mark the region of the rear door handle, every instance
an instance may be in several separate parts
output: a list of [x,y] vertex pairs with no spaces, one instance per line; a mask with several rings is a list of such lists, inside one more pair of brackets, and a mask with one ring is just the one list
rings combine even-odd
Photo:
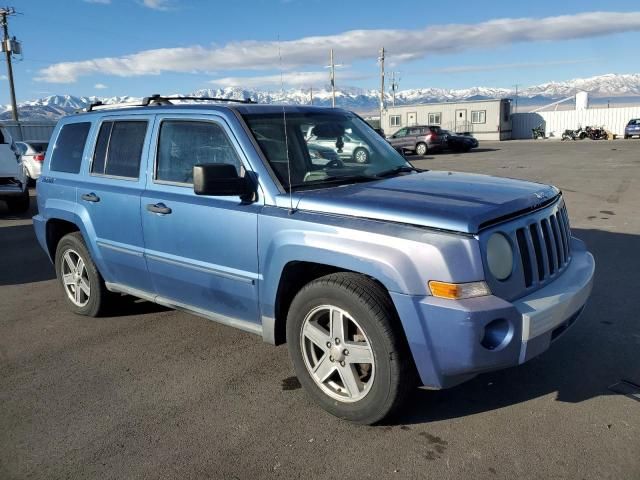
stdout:
[[147,210],[153,213],[164,214],[170,214],[172,211],[172,209],[168,207],[163,203],[158,203],[154,204],[147,204],[146,209],[147,207]]
[[84,200],[90,202],[98,202],[101,200],[100,199],[94,192],[88,194],[84,194],[81,196],[82,200]]

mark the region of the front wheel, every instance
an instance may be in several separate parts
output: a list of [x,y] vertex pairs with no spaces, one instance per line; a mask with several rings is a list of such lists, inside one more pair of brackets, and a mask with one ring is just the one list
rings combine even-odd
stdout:
[[55,257],[56,274],[62,288],[66,302],[71,311],[77,314],[94,317],[98,316],[105,310],[109,293],[101,276],[97,269],[79,232],[74,232],[63,237],[58,244]]
[[287,317],[287,343],[296,375],[309,395],[326,410],[337,417],[363,424],[370,424],[380,421],[399,407],[415,383],[415,370],[390,299],[376,282],[360,275],[351,273],[336,273],[318,279],[305,286],[294,298]]
[[428,150],[428,146],[424,143],[420,143],[416,145],[416,154],[422,156],[426,154]]

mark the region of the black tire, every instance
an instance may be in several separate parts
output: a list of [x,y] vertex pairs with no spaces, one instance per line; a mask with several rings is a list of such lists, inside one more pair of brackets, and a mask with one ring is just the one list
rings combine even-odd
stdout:
[[624,135],[624,138],[625,140],[631,138],[630,136],[626,135]]
[[354,162],[364,164],[369,163],[369,153],[366,148],[359,147],[355,149],[353,153],[352,158]]
[[[409,393],[417,384],[416,370],[392,302],[386,293],[377,282],[356,273],[341,272],[322,277],[306,285],[294,298],[287,316],[287,342],[295,373],[308,394],[325,410],[337,417],[361,424],[372,424],[380,421],[397,410]],[[375,374],[367,394],[359,400],[349,403],[331,397],[316,384],[305,364],[301,342],[302,330],[306,316],[318,306],[329,305],[342,309],[358,322],[369,341],[375,364]]]
[[421,142],[416,145],[415,151],[416,155],[418,155],[422,156],[427,154],[429,150],[427,144],[423,142]]
[[[106,287],[103,279],[96,267],[90,255],[80,232],[73,232],[63,237],[59,242],[56,249],[55,260],[56,275],[65,300],[70,310],[74,313],[85,316],[96,317],[105,312],[110,294]],[[63,281],[63,257],[68,251],[73,251],[81,258],[85,266],[90,288],[90,294],[85,306],[78,306],[70,299]]]
[[28,211],[30,207],[30,198],[27,190],[22,196],[10,198],[6,200],[9,212],[17,214],[24,213]]

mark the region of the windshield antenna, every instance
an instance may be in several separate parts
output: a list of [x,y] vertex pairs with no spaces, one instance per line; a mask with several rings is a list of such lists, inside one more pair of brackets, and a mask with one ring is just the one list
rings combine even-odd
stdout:
[[280,40],[280,36],[278,33],[278,51],[280,71],[281,88],[281,92],[283,101],[282,110],[283,108],[283,123],[284,129],[285,147],[287,162],[287,168],[290,204],[289,215],[294,213],[292,194],[291,173],[290,159],[288,141],[288,137],[286,119],[286,112],[284,102],[284,88],[283,71],[281,51]]

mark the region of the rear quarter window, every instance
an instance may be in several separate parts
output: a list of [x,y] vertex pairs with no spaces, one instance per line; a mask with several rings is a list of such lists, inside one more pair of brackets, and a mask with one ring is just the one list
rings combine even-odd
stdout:
[[78,174],[80,170],[85,143],[91,126],[91,122],[83,122],[64,125],[59,134],[51,155],[50,170],[54,171]]

